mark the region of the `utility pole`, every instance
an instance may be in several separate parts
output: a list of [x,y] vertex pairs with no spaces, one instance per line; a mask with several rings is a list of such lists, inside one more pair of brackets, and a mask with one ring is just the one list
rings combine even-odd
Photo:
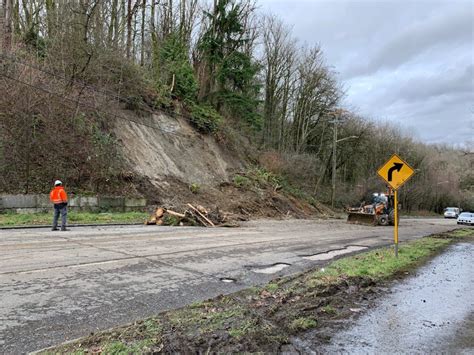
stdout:
[[336,180],[336,169],[337,159],[336,155],[337,135],[337,124],[338,122],[336,118],[333,122],[334,126],[333,131],[333,141],[332,162],[332,186],[331,205],[333,209],[335,206],[335,200]]

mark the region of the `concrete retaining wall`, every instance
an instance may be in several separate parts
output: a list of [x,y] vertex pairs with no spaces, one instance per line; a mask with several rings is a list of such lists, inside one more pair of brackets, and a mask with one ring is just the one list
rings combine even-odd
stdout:
[[[142,198],[132,198],[105,196],[74,196],[69,198],[68,206],[70,210],[91,211],[113,211],[117,212],[138,211],[144,211],[147,205],[146,199]],[[53,207],[49,199],[49,195],[6,195],[0,195],[0,212],[5,212],[30,213],[48,211]]]

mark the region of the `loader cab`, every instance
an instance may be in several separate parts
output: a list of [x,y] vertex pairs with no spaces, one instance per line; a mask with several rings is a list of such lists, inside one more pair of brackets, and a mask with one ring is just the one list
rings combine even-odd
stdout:
[[388,200],[388,198],[386,194],[382,193],[373,193],[372,198],[372,202],[375,203],[382,203],[387,204]]

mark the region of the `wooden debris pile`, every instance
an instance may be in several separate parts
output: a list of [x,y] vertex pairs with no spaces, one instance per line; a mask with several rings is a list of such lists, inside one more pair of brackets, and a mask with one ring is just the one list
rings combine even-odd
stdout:
[[174,211],[173,210],[162,207],[157,208],[150,218],[144,223],[147,225],[190,226],[217,227],[215,226],[238,227],[238,225],[230,221],[228,215],[220,212],[219,208],[216,207],[214,210],[210,211],[199,205],[195,206],[187,203],[187,208],[183,213]]

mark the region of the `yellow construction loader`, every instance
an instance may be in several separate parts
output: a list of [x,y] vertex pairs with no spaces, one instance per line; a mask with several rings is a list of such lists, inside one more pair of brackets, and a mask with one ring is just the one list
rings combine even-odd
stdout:
[[367,204],[365,201],[361,203],[359,207],[355,207],[347,208],[346,211],[348,214],[348,223],[358,224],[375,225],[373,226],[382,225],[380,226],[394,225],[395,218],[394,203],[394,195],[392,189],[388,189],[387,193],[373,193],[371,203]]

